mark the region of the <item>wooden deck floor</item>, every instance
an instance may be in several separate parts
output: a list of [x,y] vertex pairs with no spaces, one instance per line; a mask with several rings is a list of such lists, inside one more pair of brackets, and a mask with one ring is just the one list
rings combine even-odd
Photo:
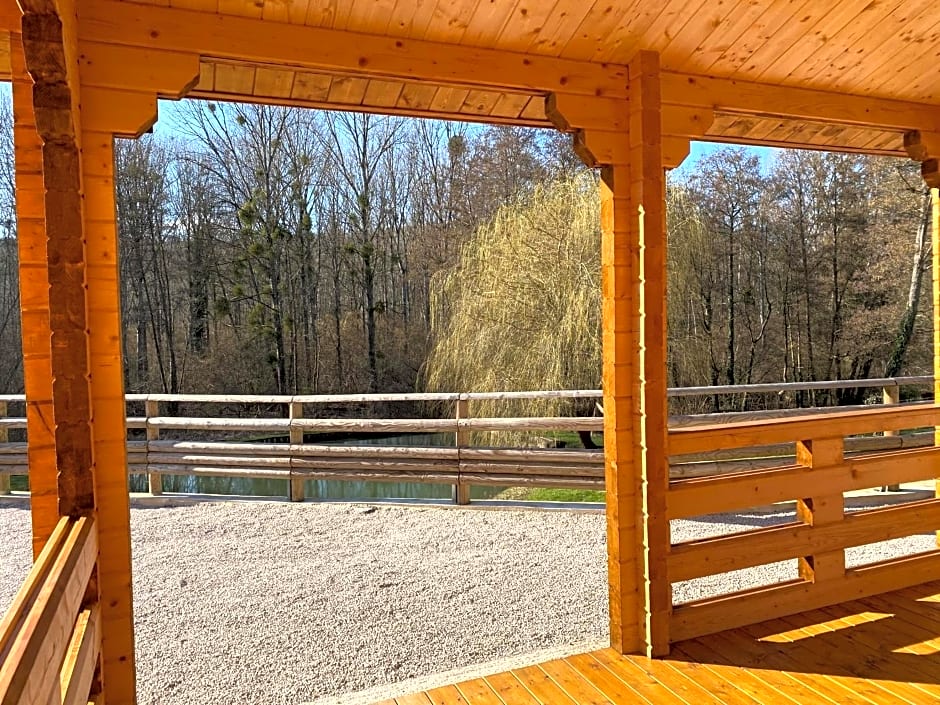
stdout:
[[669,659],[653,660],[642,657],[621,657],[609,649],[569,657],[385,701],[378,705],[582,705],[636,703],[687,705],[766,703],[907,703],[917,705],[940,702],[940,582],[879,596],[676,644]]

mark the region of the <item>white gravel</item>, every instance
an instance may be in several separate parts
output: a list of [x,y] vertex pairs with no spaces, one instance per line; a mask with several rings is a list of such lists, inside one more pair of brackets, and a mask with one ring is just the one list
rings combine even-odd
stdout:
[[[233,502],[132,509],[140,705],[196,705],[220,703],[298,703],[534,651],[606,639],[607,622],[604,517],[599,513],[519,510],[506,511],[275,502]],[[5,610],[29,566],[29,514],[24,501],[0,500],[0,536],[5,537],[0,562],[0,611]],[[795,561],[676,585],[676,601],[793,577]],[[792,514],[780,512],[708,517],[672,525],[676,541],[791,521]],[[933,548],[932,534],[853,550],[848,561],[856,564]]]

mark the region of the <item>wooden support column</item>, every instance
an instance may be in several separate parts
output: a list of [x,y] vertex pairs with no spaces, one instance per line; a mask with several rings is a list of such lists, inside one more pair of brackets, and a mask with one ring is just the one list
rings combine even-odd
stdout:
[[669,651],[669,626],[672,608],[671,587],[667,573],[667,563],[670,546],[670,528],[666,510],[666,498],[669,486],[667,381],[666,248],[665,175],[663,163],[662,120],[659,56],[652,52],[640,52],[629,66],[630,83],[629,116],[629,157],[632,239],[640,246],[640,376],[642,392],[639,417],[643,442],[642,469],[642,535],[645,635],[644,646],[648,656],[666,655]]
[[[840,522],[844,519],[844,499],[842,493],[801,498],[797,503],[797,516],[800,521],[815,526],[823,526]],[[844,442],[841,438],[819,439],[797,443],[796,456],[798,464],[815,469],[829,468],[840,465],[844,462]],[[845,578],[845,562],[844,549],[799,558],[799,574],[805,580],[816,582]],[[811,478],[807,484],[812,485]]]
[[59,520],[55,440],[52,401],[52,373],[49,331],[49,288],[47,247],[45,228],[45,192],[42,161],[42,142],[36,128],[33,100],[33,81],[26,69],[21,32],[12,32],[10,41],[13,76],[14,137],[17,227],[23,358],[28,444],[28,457],[31,506],[33,555],[38,556]]
[[[932,299],[933,309],[934,405],[940,405],[940,191],[935,184],[931,184],[931,195],[932,215],[931,219],[932,241]],[[935,445],[940,445],[940,427],[936,427],[935,432]],[[940,475],[935,485],[935,495],[940,498]],[[938,545],[940,545],[940,530],[937,534]]]
[[603,166],[601,191],[603,320],[603,373],[611,643],[620,653],[643,652],[651,656],[668,654],[671,610],[671,589],[666,568],[671,541],[666,510],[668,475],[666,372],[666,272],[665,179],[658,54],[641,51],[629,66],[629,99],[614,106],[605,98],[596,106],[588,99],[559,95],[549,97],[546,113],[560,129],[575,130],[574,149],[589,166]]
[[102,641],[98,684],[108,705],[131,705],[136,699],[131,578],[129,510],[114,181],[114,134],[136,136],[156,120],[156,92],[179,93],[194,83],[198,75],[198,56],[177,55],[172,62],[158,62],[134,49],[112,51],[105,62],[100,48],[82,45],[79,35],[81,23],[71,0],[23,0],[22,34],[13,41],[15,137],[24,357],[35,551],[45,543],[59,516],[96,516],[100,549],[88,601],[100,603]]

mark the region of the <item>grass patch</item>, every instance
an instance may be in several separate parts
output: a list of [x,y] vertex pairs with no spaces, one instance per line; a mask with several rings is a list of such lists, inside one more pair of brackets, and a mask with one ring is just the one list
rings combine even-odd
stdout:
[[580,502],[603,503],[605,499],[605,492],[598,490],[584,490],[557,488],[510,488],[496,495],[495,499],[540,502],[556,502],[575,503]]

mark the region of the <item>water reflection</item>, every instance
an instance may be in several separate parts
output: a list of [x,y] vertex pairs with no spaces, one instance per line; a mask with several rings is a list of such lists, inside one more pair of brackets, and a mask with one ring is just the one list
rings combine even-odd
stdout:
[[[350,499],[451,499],[453,486],[427,483],[358,482],[328,480],[307,480],[305,484],[305,496],[309,499],[333,500]],[[275,497],[287,497],[289,481],[280,479],[256,479],[232,477],[163,475],[163,492],[177,493]],[[406,434],[397,436],[347,438],[341,441],[329,441],[333,445],[363,445],[429,447],[443,447],[453,445],[454,439],[453,434]],[[471,488],[471,499],[485,499],[493,497],[506,488],[485,486]],[[146,475],[131,475],[130,486],[132,492],[148,492],[148,485]],[[286,441],[277,438],[275,442]]]

